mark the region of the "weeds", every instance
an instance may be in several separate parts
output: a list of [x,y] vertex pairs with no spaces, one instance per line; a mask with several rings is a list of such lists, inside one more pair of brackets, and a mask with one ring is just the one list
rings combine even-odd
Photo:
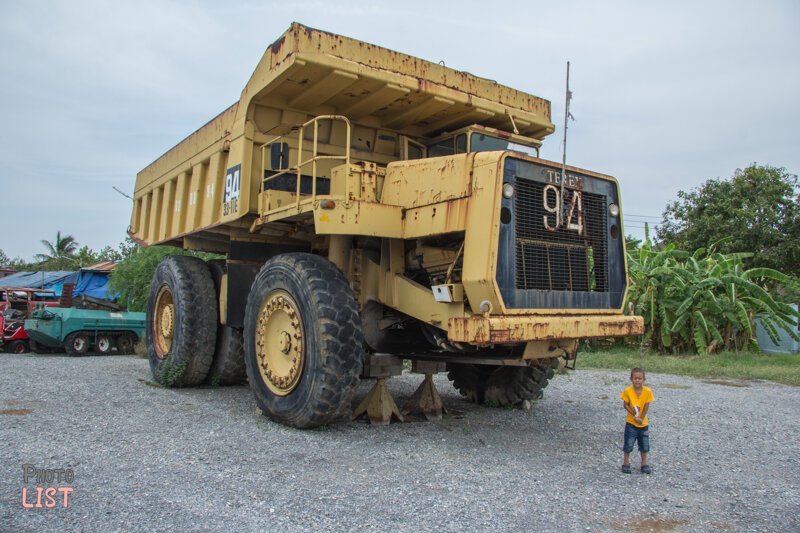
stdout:
[[185,361],[175,364],[171,356],[169,356],[164,362],[161,368],[161,376],[160,383],[166,388],[171,388],[180,382],[183,377],[187,367],[187,362]]

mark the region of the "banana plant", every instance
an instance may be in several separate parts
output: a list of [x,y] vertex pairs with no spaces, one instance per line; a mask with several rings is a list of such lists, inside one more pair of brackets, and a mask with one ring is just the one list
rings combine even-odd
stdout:
[[641,247],[630,251],[628,258],[630,281],[629,300],[635,312],[645,317],[646,333],[643,342],[653,349],[662,352],[686,352],[709,353],[725,350],[738,350],[747,347],[758,351],[753,324],[754,318],[759,317],[772,341],[778,343],[778,328],[788,331],[793,338],[799,340],[795,325],[800,314],[788,305],[775,299],[763,286],[767,280],[789,287],[795,283],[792,278],[776,270],[765,268],[746,269],[743,262],[753,254],[745,253],[720,254],[713,246],[690,253],[669,246],[657,251],[647,237]]

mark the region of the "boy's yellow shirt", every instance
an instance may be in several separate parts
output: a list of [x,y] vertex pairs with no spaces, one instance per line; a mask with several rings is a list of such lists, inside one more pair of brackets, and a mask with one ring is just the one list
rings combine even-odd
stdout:
[[[623,390],[620,395],[621,399],[633,408],[636,412],[641,412],[645,404],[650,403],[654,401],[654,396],[651,389],[643,385],[641,393],[638,397],[632,385]],[[627,413],[626,422],[638,427],[644,427],[648,425],[648,418],[645,416],[642,424],[638,424],[634,419],[633,415]]]

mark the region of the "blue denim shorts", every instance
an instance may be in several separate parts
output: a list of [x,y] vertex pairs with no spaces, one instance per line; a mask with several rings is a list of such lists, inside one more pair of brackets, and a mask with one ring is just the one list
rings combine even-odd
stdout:
[[634,447],[634,443],[638,442],[638,448],[639,452],[650,453],[650,435],[649,426],[639,428],[629,423],[626,422],[624,434],[624,443],[623,450],[626,454],[632,452]]

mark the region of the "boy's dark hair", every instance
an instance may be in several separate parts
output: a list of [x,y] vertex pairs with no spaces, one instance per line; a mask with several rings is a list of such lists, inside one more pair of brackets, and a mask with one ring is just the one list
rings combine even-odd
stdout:
[[643,378],[646,379],[645,371],[642,368],[638,367],[634,367],[631,371],[630,375],[631,379],[635,373],[641,373]]

